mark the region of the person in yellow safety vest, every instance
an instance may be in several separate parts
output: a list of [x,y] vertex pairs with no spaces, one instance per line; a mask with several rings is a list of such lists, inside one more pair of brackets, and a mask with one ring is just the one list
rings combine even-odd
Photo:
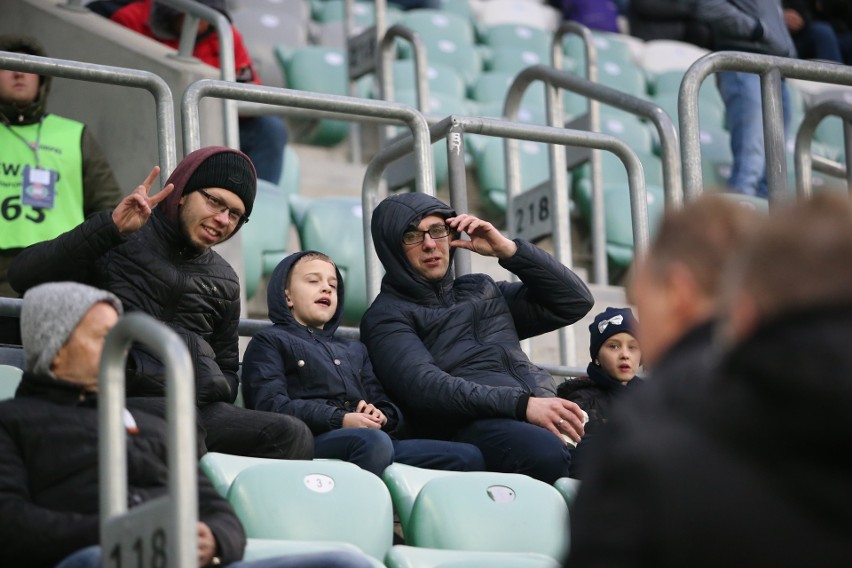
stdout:
[[[83,123],[45,112],[51,77],[0,68],[0,296],[19,297],[8,284],[7,270],[12,261],[23,248],[37,242],[51,239],[77,226],[91,213],[114,207],[122,197],[121,189],[101,149],[90,130]],[[47,54],[39,41],[29,36],[0,35],[0,50],[42,56]],[[4,336],[2,322],[0,322],[0,336]],[[5,342],[17,342],[4,337],[0,337]]]

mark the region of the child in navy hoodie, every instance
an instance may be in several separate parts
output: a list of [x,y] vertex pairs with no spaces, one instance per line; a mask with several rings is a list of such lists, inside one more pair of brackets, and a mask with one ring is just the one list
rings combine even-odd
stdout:
[[303,251],[287,257],[277,266],[270,279],[267,298],[270,319],[275,325],[256,334],[249,343],[243,361],[242,377],[244,398],[247,408],[290,414],[305,421],[315,436],[315,457],[349,461],[378,475],[393,461],[424,468],[469,471],[486,469],[480,450],[473,445],[448,441],[403,439],[403,418],[399,409],[386,395],[373,372],[366,348],[362,343],[333,337],[343,313],[343,279],[331,259],[324,254],[313,251]]

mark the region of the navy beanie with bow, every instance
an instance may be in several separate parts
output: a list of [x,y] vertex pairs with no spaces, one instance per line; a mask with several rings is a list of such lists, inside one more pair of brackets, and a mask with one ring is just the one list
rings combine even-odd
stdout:
[[637,322],[632,312],[629,308],[621,308],[607,307],[605,311],[597,315],[589,326],[590,334],[590,354],[593,361],[596,358],[601,347],[608,338],[619,333],[627,333],[636,338]]

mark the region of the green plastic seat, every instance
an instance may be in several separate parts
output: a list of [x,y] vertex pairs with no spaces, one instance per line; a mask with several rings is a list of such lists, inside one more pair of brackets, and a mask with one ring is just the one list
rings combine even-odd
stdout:
[[[337,48],[318,46],[309,46],[293,49],[278,45],[275,50],[277,60],[283,71],[287,88],[326,94],[349,95],[347,62],[344,52]],[[349,123],[341,120],[292,118],[291,123],[295,138],[302,143],[325,146],[331,146],[340,142],[348,135]]]
[[554,487],[558,490],[565,500],[569,508],[570,509],[576,496],[576,494],[580,487],[581,482],[577,479],[568,477],[558,478],[554,483]]
[[483,29],[483,42],[492,48],[503,47],[509,47],[537,53],[544,61],[549,63],[550,59],[551,44],[553,35],[542,29],[524,25],[512,24],[500,24]]
[[491,552],[446,550],[400,545],[396,545],[386,554],[385,565],[389,568],[557,568],[563,565],[549,556],[535,553],[509,552]]
[[300,159],[297,153],[289,143],[284,150],[284,164],[282,173],[278,184],[285,194],[290,195],[300,193],[301,176]]
[[315,250],[328,255],[335,263],[343,276],[345,287],[343,322],[347,324],[357,324],[368,307],[363,232],[363,217],[360,197],[336,197],[313,199],[300,196],[290,196],[292,218],[298,233],[302,250]]
[[464,472],[456,475],[439,477],[427,482],[419,492],[411,513],[406,543],[414,546],[450,550],[467,550],[487,552],[516,552],[544,554],[560,562],[566,557],[569,547],[569,522],[568,509],[563,497],[553,486],[525,475],[489,472]]
[[[480,152],[475,156],[476,174],[481,195],[487,204],[498,211],[505,212],[507,206],[504,139],[493,137],[486,139]],[[525,191],[536,187],[550,179],[548,144],[528,141],[518,141],[521,170],[521,190]]]
[[[708,98],[706,101],[699,100],[699,123],[700,127],[725,128],[726,124],[726,112],[724,104],[720,101]],[[651,101],[659,106],[669,115],[676,127],[679,127],[678,98],[678,93],[665,92],[654,96]]]
[[217,491],[225,498],[232,483],[238,474],[247,468],[256,465],[276,461],[271,459],[227,454],[216,452],[208,452],[202,456],[199,462],[200,468],[213,484]]
[[498,46],[490,50],[488,59],[483,63],[486,70],[507,72],[516,75],[528,67],[536,65],[549,65],[549,58],[547,54],[542,54],[532,50],[509,46]]
[[10,365],[0,364],[0,400],[10,399],[14,397],[18,386],[20,383],[23,372],[20,368]]
[[[429,62],[427,69],[427,82],[430,95],[435,94],[447,95],[452,98],[464,99],[466,92],[466,85],[460,74],[450,66]],[[406,91],[416,91],[415,68],[413,59],[397,60],[393,62],[393,84],[395,93]],[[379,92],[375,91],[374,96],[378,99]]]
[[355,545],[364,553],[381,562],[391,547],[393,536],[393,516],[391,500],[386,487],[378,477],[350,463],[330,460],[277,460],[273,462],[252,466],[239,473],[230,487],[227,497],[245,528],[247,538],[344,542]]
[[437,9],[415,9],[403,13],[398,23],[410,29],[424,38],[450,39],[472,45],[475,41],[474,30],[469,19],[450,11]]
[[257,192],[250,221],[243,226],[241,232],[245,279],[245,290],[247,298],[253,297],[263,276],[270,275],[279,262],[287,255],[290,232],[290,210],[287,196],[280,187],[267,181],[258,179]]
[[425,484],[433,479],[449,475],[455,475],[460,472],[452,471],[427,469],[398,463],[393,463],[384,470],[382,478],[390,493],[395,511],[397,515],[404,535],[408,526],[412,508],[419,492]]
[[653,152],[654,140],[653,127],[644,122],[637,116],[606,105],[600,105],[600,132],[611,135],[628,144],[634,151],[648,153]]
[[[603,151],[601,157],[602,183],[628,183],[627,171],[623,163],[614,153]],[[587,162],[572,170],[572,185],[575,198],[581,204],[584,209],[588,209],[590,200],[590,167]],[[637,156],[642,164],[646,183],[652,185],[663,186],[662,161],[658,155],[648,152],[637,152]]]
[[270,539],[260,539],[248,538],[242,561],[249,562],[274,557],[289,556],[324,552],[341,551],[353,556],[357,556],[368,561],[377,568],[382,568],[384,564],[375,559],[364,554],[358,547],[345,542],[313,541],[280,540]]

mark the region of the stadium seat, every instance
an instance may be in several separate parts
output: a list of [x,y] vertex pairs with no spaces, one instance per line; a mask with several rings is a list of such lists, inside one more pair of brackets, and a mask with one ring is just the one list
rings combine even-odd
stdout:
[[[615,154],[605,151],[601,151],[601,170],[603,183],[620,183],[627,184],[628,176],[625,166]],[[572,170],[572,184],[574,196],[585,208],[589,208],[590,198],[590,165],[585,163]],[[639,159],[643,166],[646,184],[663,186],[662,161],[658,155],[650,152],[636,152]]]
[[713,188],[720,189],[726,187],[727,180],[730,175],[733,161],[733,157],[730,146],[730,134],[721,127],[705,125],[703,121],[699,130],[699,142],[701,150],[701,164],[704,187],[709,189]]
[[393,516],[391,500],[386,487],[378,477],[349,463],[337,461],[274,460],[274,462],[252,466],[239,473],[231,485],[227,497],[244,526],[248,538],[319,541],[341,541],[353,544],[369,556],[381,561],[392,545],[393,531]]
[[[465,82],[458,72],[452,67],[445,65],[429,62],[426,69],[428,87],[430,95],[434,93],[445,95],[457,99],[464,99],[466,92]],[[394,61],[392,70],[394,93],[405,91],[416,91],[415,67],[413,59]],[[377,89],[373,96],[379,99],[379,93]]]
[[208,452],[202,456],[199,462],[200,468],[213,484],[217,491],[225,498],[232,483],[238,474],[247,468],[255,465],[272,462],[276,460],[264,458],[241,456],[216,452]]
[[599,105],[600,113],[600,132],[611,135],[626,143],[636,152],[650,153],[654,146],[654,137],[651,127],[636,115],[603,104]]
[[377,568],[384,567],[382,563],[371,557],[365,555],[358,547],[345,542],[289,540],[263,539],[247,538],[245,552],[243,556],[243,562],[249,562],[274,557],[323,552],[341,551],[364,558]]
[[404,536],[408,526],[412,508],[419,492],[425,484],[435,478],[450,475],[456,475],[460,473],[455,471],[436,470],[412,466],[399,463],[393,463],[383,471],[382,478],[390,493],[395,511],[398,517]]
[[[347,65],[344,53],[338,49],[320,46],[307,46],[293,50],[278,45],[275,51],[277,59],[283,70],[287,88],[330,94],[349,95]],[[298,118],[294,118],[290,120],[296,141],[317,145],[330,146],[337,144],[347,136],[349,129],[348,122],[332,119],[311,120]]]
[[466,19],[467,20],[472,22],[473,18],[473,11],[471,7],[471,0],[439,0],[439,9],[453,13]]
[[[500,212],[505,212],[507,205],[507,187],[505,175],[505,159],[504,138],[490,137],[484,143],[482,149],[475,155],[476,175],[481,195],[487,206]],[[519,141],[519,154],[521,166],[521,190],[525,191],[534,188],[550,179],[549,153],[547,144],[528,141]]]
[[472,45],[475,41],[474,30],[470,22],[467,18],[446,10],[424,9],[415,9],[403,13],[398,23],[412,30],[424,38],[448,39]]
[[262,278],[271,274],[277,264],[287,255],[290,232],[290,212],[287,194],[277,185],[258,179],[255,202],[250,221],[243,226],[241,230],[243,256],[245,276],[245,290],[247,299],[253,297]]
[[286,195],[298,194],[300,192],[301,174],[300,160],[299,156],[289,143],[284,149],[284,164],[282,173],[278,185]]
[[563,497],[553,486],[524,475],[492,472],[465,472],[455,475],[438,477],[427,482],[420,491],[412,509],[406,543],[414,546],[450,550],[465,550],[495,552],[519,552],[544,554],[562,562],[569,549],[569,526],[568,509]]
[[489,53],[489,57],[484,63],[485,70],[504,72],[516,75],[528,67],[535,65],[548,65],[549,61],[548,57],[530,49],[526,49],[510,46],[499,46],[491,49]]
[[[343,318],[344,324],[357,324],[368,307],[364,250],[362,210],[360,198],[350,197],[336,197],[313,199],[294,195],[290,197],[292,219],[296,226],[302,250],[316,250],[330,256],[342,274],[345,286],[345,296]],[[342,240],[341,235],[347,235]]]
[[14,398],[15,394],[23,373],[22,369],[11,365],[0,364],[0,400]]
[[563,565],[547,555],[534,553],[504,552],[491,552],[446,550],[400,545],[396,545],[388,553],[385,558],[385,565],[389,568],[537,568],[558,568]]
[[244,0],[235,4],[232,13],[233,23],[241,34],[263,84],[273,86],[284,86],[284,77],[275,57],[275,49],[277,45],[283,44],[295,49],[308,44],[307,25],[310,19],[309,9],[300,2],[274,2],[270,0]]
[[555,31],[562,19],[560,11],[542,2],[532,2],[528,0],[490,0],[486,2],[479,2],[472,5],[474,17],[478,25],[483,29],[505,24],[523,25],[551,32]]
[[549,62],[551,46],[553,35],[540,28],[536,28],[529,26],[509,23],[496,25],[483,30],[483,42],[491,48],[508,47],[534,52],[540,56],[542,60]]
[[558,490],[565,500],[570,510],[577,492],[580,486],[580,480],[568,477],[558,478],[554,483],[554,487]]
[[[426,51],[428,63],[444,65],[452,67],[460,74],[467,86],[471,85],[482,70],[482,56],[479,50],[471,43],[454,38],[442,38],[430,36],[421,36],[420,38]],[[400,54],[400,59],[409,59],[413,57],[412,52],[403,48]]]
[[655,75],[671,71],[686,71],[695,61],[710,52],[706,49],[684,42],[660,39],[662,40],[652,40],[645,42],[641,60],[641,65],[646,71]]
[[[707,100],[701,100],[701,96],[699,96],[699,124],[701,127],[720,128],[726,128],[726,116],[724,102],[723,104],[720,98],[717,102],[714,97],[708,95]],[[676,127],[679,127],[678,98],[678,93],[667,92],[655,95],[650,101],[659,106],[669,115]],[[705,85],[702,92],[708,87]]]
[[[655,96],[659,96],[663,94],[670,94],[676,97],[679,92],[681,83],[685,73],[680,70],[673,70],[654,75],[649,85]],[[724,109],[724,103],[715,81],[711,78],[703,81],[699,94],[699,104],[700,108],[707,104],[712,104],[720,107]]]

